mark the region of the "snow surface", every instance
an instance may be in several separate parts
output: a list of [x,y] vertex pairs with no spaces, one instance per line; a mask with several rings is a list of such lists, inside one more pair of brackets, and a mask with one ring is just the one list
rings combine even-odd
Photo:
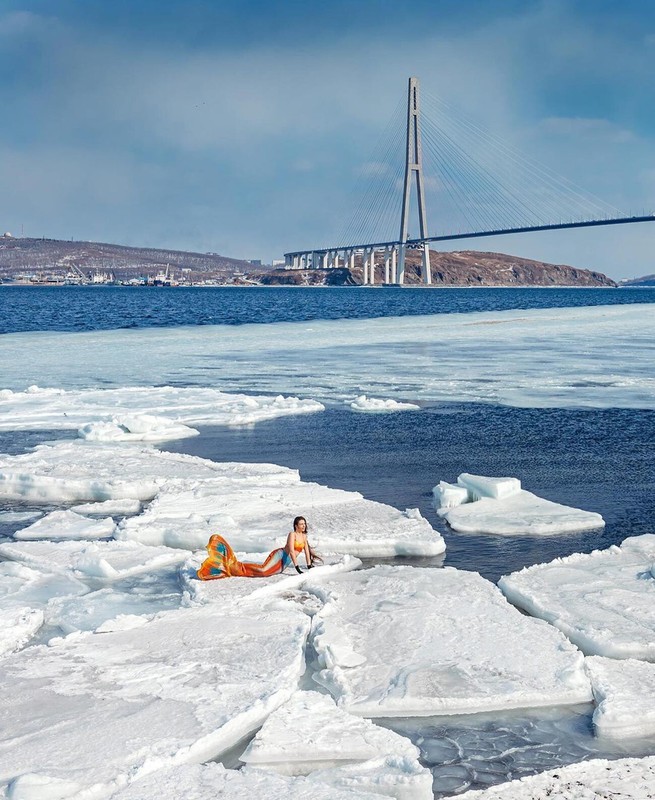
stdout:
[[641,737],[655,735],[655,664],[632,659],[622,660],[611,659],[598,656],[592,656],[587,658],[585,663],[591,680],[596,707],[593,716],[593,723],[599,735],[616,738]]
[[420,410],[420,406],[413,403],[401,402],[391,399],[381,399],[369,397],[365,395],[360,395],[354,400],[347,403],[353,411],[364,413],[386,413],[399,411],[416,410]]
[[562,705],[590,701],[592,692],[583,667],[583,655],[554,629],[523,615],[507,603],[495,586],[474,573],[451,569],[420,569],[398,566],[382,567],[341,575],[319,584],[306,583],[307,590],[316,592],[326,604],[314,618],[313,644],[324,668],[313,678],[329,690],[343,709],[366,717],[417,716],[470,713],[491,710]]
[[490,787],[484,790],[469,791],[458,795],[458,800],[608,800],[615,797],[624,800],[649,800],[655,796],[655,755],[641,759],[594,760],[555,769],[539,774]]
[[154,386],[69,390],[32,386],[24,391],[0,390],[0,430],[37,430],[78,429],[82,438],[98,441],[162,441],[196,435],[198,431],[188,426],[197,425],[223,425],[242,426],[277,417],[322,411],[325,406],[315,401],[282,396],[268,397],[225,393],[213,388]]
[[294,517],[301,512],[309,519],[311,544],[321,553],[333,552],[370,557],[439,555],[446,549],[443,539],[414,508],[403,513],[389,506],[364,499],[360,493],[343,491],[301,481],[297,471],[268,464],[217,463],[197,457],[159,451],[150,446],[92,443],[76,440],[38,446],[33,452],[15,456],[0,456],[0,496],[37,503],[136,499],[142,501],[155,499],[143,513],[124,520],[115,535],[122,539],[195,550],[204,547],[212,533],[221,533],[237,551],[266,552],[284,543]]
[[411,798],[432,800],[432,774],[418,763],[419,750],[406,738],[364,719],[355,717],[338,708],[331,697],[314,692],[296,692],[288,701],[270,716],[240,757],[248,765],[272,770],[284,774],[305,774],[334,786],[363,788],[402,800]]
[[[272,772],[256,769],[250,769],[241,771],[225,769],[221,764],[212,763],[204,765],[186,765],[160,771],[153,775],[148,775],[112,796],[112,800],[207,800],[304,800],[379,800],[380,795],[355,789],[339,788],[333,785],[325,785],[319,781],[303,777],[285,777]],[[52,800],[44,797],[39,800]]]
[[[20,393],[31,383],[69,388],[99,386],[98,365],[102,364],[103,386],[196,385],[257,394],[284,394],[341,402],[362,395],[425,403],[477,402],[524,407],[590,407],[655,408],[655,377],[652,373],[652,343],[655,339],[655,317],[651,304],[450,314],[377,319],[298,322],[262,324],[76,332],[3,334],[3,385]],[[208,402],[197,416],[179,420],[189,425],[214,424],[216,415]],[[138,407],[148,413],[171,416],[160,403],[146,401]],[[7,397],[8,406],[21,414],[19,399]],[[23,416],[27,425],[35,424],[28,403]],[[97,413],[78,421],[76,428],[96,418]],[[43,402],[44,420],[54,418]],[[107,408],[108,415],[116,414],[116,408]]]
[[532,615],[546,620],[559,629],[586,654],[622,659],[635,658],[655,662],[655,579],[651,570],[655,560],[655,534],[627,538],[621,545],[588,554],[575,554],[544,564],[534,565],[500,579],[499,586],[510,601]]
[[458,477],[457,486],[443,481],[433,488],[433,494],[438,507],[438,514],[446,519],[454,530],[466,533],[486,533],[498,535],[548,535],[600,528],[606,525],[601,515],[559,504],[539,497],[530,492],[521,489],[520,480],[510,477],[496,478],[463,473]]
[[88,540],[108,538],[113,535],[116,527],[112,517],[96,520],[91,520],[71,510],[54,511],[42,517],[31,525],[14,533],[14,538],[20,540],[50,539],[55,540]]
[[[250,607],[233,614],[214,605],[164,612],[135,632],[129,629],[97,633],[80,633],[7,656],[3,661],[3,679],[0,689],[0,724],[3,734],[0,787],[28,772],[78,785],[80,792],[93,786],[94,796],[106,796],[132,779],[175,765],[213,759],[263,723],[267,716],[292,694],[304,669],[304,647],[310,620],[299,608],[279,603],[272,609]],[[75,789],[62,797],[78,797]]]

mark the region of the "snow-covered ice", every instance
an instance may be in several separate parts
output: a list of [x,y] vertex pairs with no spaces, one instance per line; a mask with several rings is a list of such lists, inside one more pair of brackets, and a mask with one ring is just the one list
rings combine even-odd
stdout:
[[566,506],[539,497],[521,488],[520,480],[512,477],[495,478],[462,473],[458,478],[456,486],[442,481],[432,489],[440,516],[444,517],[455,531],[467,533],[486,533],[498,535],[547,535],[594,529],[605,526],[604,520],[600,514]]
[[32,386],[24,391],[0,390],[0,430],[37,430],[78,429],[80,437],[98,441],[162,441],[197,435],[194,425],[249,425],[275,417],[323,411],[325,406],[315,401],[281,396],[272,397],[231,394],[207,387],[145,386],[70,390]]
[[63,797],[72,797],[93,787],[94,797],[106,796],[134,778],[174,765],[213,759],[260,726],[269,714],[291,696],[304,669],[304,648],[310,618],[295,606],[278,602],[274,609],[249,607],[233,614],[214,605],[165,612],[138,629],[78,634],[7,656],[3,661],[3,680],[0,689],[0,726],[3,731],[0,787],[29,772],[78,786]]
[[402,800],[432,800],[432,775],[418,763],[419,750],[408,739],[364,719],[353,716],[338,708],[331,697],[313,692],[297,692],[282,706],[270,716],[240,757],[248,765],[294,775],[304,774],[333,786],[362,788]]
[[45,614],[40,610],[27,607],[6,609],[0,606],[0,656],[21,648],[43,624]]
[[655,578],[651,570],[655,560],[655,534],[627,538],[621,545],[588,554],[575,554],[544,564],[534,565],[500,579],[499,586],[511,602],[534,616],[547,620],[560,630],[585,653],[622,659],[635,658],[655,662]]
[[459,800],[550,800],[606,800],[610,798],[621,798],[625,800],[649,800],[655,796],[655,755],[641,759],[630,758],[610,761],[602,759],[594,760],[555,769],[539,774],[504,783],[482,790],[469,791],[458,795]]
[[583,667],[583,656],[560,634],[542,622],[525,616],[508,604],[496,587],[476,574],[452,569],[422,569],[399,567],[382,567],[341,575],[319,584],[308,583],[306,587],[325,600],[325,607],[314,617],[313,642],[323,668],[314,678],[328,689],[343,709],[366,717],[417,716],[469,713],[489,710],[564,705],[591,700],[591,689]]
[[111,517],[100,519],[89,519],[71,510],[54,511],[42,517],[28,527],[18,530],[14,534],[14,538],[20,540],[37,540],[41,539],[60,540],[89,540],[107,538],[113,535],[116,525]]
[[[113,800],[202,800],[289,800],[379,800],[380,794],[355,789],[341,788],[304,777],[285,777],[273,772],[256,769],[239,770],[227,769],[217,762],[203,765],[191,764],[160,771],[136,781],[127,788],[111,796]],[[18,800],[33,800],[33,798],[21,798]],[[43,798],[43,800],[56,800],[56,798]]]
[[591,681],[596,707],[593,717],[593,724],[599,734],[616,738],[643,737],[655,734],[655,664],[633,659],[619,660],[596,656],[586,658],[586,665]]
[[403,411],[420,410],[420,406],[414,403],[402,402],[391,399],[383,399],[368,397],[365,395],[360,395],[352,401],[346,402],[353,411],[364,413],[385,413]]

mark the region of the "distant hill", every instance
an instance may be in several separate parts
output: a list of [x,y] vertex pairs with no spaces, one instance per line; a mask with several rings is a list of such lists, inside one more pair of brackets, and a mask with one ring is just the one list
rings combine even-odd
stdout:
[[[277,270],[255,265],[248,261],[230,258],[214,253],[200,253],[150,248],[139,248],[103,243],[23,238],[0,236],[0,281],[10,281],[35,275],[40,282],[61,282],[68,276],[112,273],[118,281],[128,281],[155,275],[165,270],[175,273],[175,279],[186,284],[203,282],[278,285],[358,285],[363,282],[361,257],[352,271],[344,267],[327,270]],[[447,252],[431,251],[432,284],[446,286],[616,286],[615,282],[599,272],[546,263],[498,253],[469,251]],[[409,285],[421,283],[419,250],[408,250],[404,282]],[[376,266],[376,282],[381,283],[383,265]],[[655,276],[648,276],[637,281],[655,280]]]
[[230,258],[214,253],[198,253],[150,248],[140,248],[104,243],[8,237],[0,235],[0,280],[11,280],[22,274],[40,273],[62,276],[69,272],[79,270],[85,274],[96,272],[113,272],[117,280],[128,280],[155,273],[168,267],[181,277],[183,269],[187,280],[208,278],[223,279],[231,278],[237,273],[253,269],[253,265],[248,261]]
[[[562,265],[555,265],[500,253],[470,251],[448,252],[430,251],[432,284],[438,286],[561,286],[613,287],[617,284],[603,273]],[[352,271],[345,268],[334,270],[275,270],[259,277],[260,281],[267,284],[309,285],[322,284],[362,284],[362,267],[360,258]],[[405,284],[421,284],[420,253],[415,250],[407,252]],[[384,267],[378,263],[376,267],[376,283],[382,283]]]
[[652,274],[637,278],[625,280],[620,281],[620,285],[628,287],[631,286],[637,287],[642,286],[648,287],[649,286],[655,286],[655,274]]

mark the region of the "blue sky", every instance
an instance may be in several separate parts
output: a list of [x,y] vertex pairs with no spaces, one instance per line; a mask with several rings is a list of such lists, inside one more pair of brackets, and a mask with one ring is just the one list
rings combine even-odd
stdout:
[[[306,2],[119,0],[0,0],[0,186],[0,228],[19,234],[220,252],[230,256],[271,260],[287,250],[326,244],[346,225],[354,188],[385,125],[405,92],[408,75],[419,75],[423,89],[454,104],[513,146],[627,213],[655,212],[655,3],[633,0],[436,0],[401,3],[384,0]],[[524,235],[457,243],[443,248],[492,250],[601,270],[616,278],[655,272],[655,223],[602,229]]]

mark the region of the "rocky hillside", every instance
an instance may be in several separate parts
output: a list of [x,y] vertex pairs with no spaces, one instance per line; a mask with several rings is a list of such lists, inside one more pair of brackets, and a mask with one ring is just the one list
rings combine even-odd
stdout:
[[154,274],[168,266],[180,277],[183,269],[187,278],[230,278],[237,272],[243,272],[253,268],[249,262],[211,253],[202,254],[182,251],[132,247],[102,243],[23,238],[0,236],[0,280],[10,280],[19,275],[43,273],[49,276],[63,276],[72,270],[79,270],[85,274],[96,272],[113,272],[117,280],[126,280],[148,274]]
[[[449,252],[431,251],[431,263],[432,283],[437,286],[586,286],[591,287],[606,286],[613,287],[617,284],[602,273],[563,265],[555,265],[498,253],[469,251]],[[336,270],[276,270],[260,277],[261,282],[270,284],[305,285],[345,285],[362,283],[362,271],[361,262],[357,263],[353,272],[344,268]],[[421,284],[420,252],[409,251],[406,263],[405,284]],[[376,282],[381,283],[385,270],[379,264],[376,268]]]
[[655,274],[651,274],[639,278],[629,279],[624,280],[619,282],[621,286],[631,287],[650,287],[655,286]]

